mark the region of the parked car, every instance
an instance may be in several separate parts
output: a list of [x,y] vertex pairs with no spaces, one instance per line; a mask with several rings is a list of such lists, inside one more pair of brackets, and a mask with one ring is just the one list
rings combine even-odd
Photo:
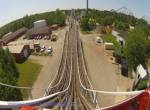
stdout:
[[39,52],[41,48],[40,45],[40,43],[34,43],[34,50],[37,52]]
[[52,47],[49,47],[47,50],[48,54],[51,55],[52,55],[53,50]]
[[44,52],[46,48],[45,47],[44,45],[43,45],[40,51],[43,52]]
[[39,36],[38,39],[39,41],[41,38],[41,36]]
[[57,41],[57,36],[59,35],[53,34],[51,37],[51,41]]
[[37,37],[34,39],[38,40],[39,36],[35,36]]
[[47,38],[47,36],[44,36],[44,40],[48,39]]
[[50,40],[50,36],[47,36],[47,40]]
[[96,43],[102,43],[103,42],[101,38],[100,37],[96,37]]

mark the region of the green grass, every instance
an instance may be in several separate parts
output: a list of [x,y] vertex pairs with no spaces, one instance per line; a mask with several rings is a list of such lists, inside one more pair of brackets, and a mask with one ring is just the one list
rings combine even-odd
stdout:
[[[18,69],[20,73],[20,76],[18,82],[18,86],[23,86],[32,87],[37,78],[37,77],[39,74],[42,66],[39,64],[35,63],[31,60],[27,60],[27,61],[21,64],[17,64]],[[26,90],[21,90],[22,94],[23,94],[23,98],[26,99],[28,98],[28,91]]]
[[[150,77],[149,75],[146,79],[140,80],[138,86],[137,85],[137,90],[142,90],[147,88],[147,83],[150,82]],[[150,59],[148,59],[146,63],[147,63],[148,69],[150,66]]]
[[113,43],[115,45],[113,46],[118,46],[119,45],[116,39],[116,37],[114,37],[114,36],[110,34],[105,34],[107,35],[102,36],[103,40],[107,42]]
[[147,62],[147,66],[150,67],[150,59],[148,59]]
[[114,44],[114,48],[116,53],[121,56],[123,54],[121,53],[122,47],[121,46],[117,41],[116,37],[111,34],[104,34],[106,35],[102,36],[102,38],[105,42],[109,42]]
[[137,85],[137,90],[142,90],[147,88],[147,84],[149,80],[149,78],[145,78],[147,79],[140,80],[138,86]]

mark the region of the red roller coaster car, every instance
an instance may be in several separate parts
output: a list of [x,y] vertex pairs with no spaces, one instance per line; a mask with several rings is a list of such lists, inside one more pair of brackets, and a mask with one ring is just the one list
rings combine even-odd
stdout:
[[146,91],[138,95],[131,99],[125,100],[127,101],[121,102],[120,104],[112,105],[114,106],[104,108],[103,110],[150,110],[150,89],[147,89]]

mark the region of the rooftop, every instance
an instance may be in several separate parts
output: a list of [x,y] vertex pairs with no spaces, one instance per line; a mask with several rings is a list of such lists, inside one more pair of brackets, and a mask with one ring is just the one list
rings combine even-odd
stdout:
[[28,29],[24,27],[22,28],[21,28],[15,32],[13,34],[12,32],[7,34],[2,37],[2,41],[5,43],[7,43],[14,39],[17,39],[15,38],[19,36],[17,35],[21,35],[19,34],[26,32]]
[[112,30],[115,31],[116,31],[117,34],[124,39],[126,36],[128,32],[122,30],[116,29]]
[[27,45],[33,43],[35,41],[29,40],[23,40],[21,41],[14,41],[7,44],[9,46],[22,45]]
[[43,19],[44,20],[39,20],[34,22],[34,23],[45,22],[47,21]]
[[45,34],[50,34],[51,31],[50,31],[49,27],[45,26],[47,27],[39,28],[33,28],[27,31],[26,35],[27,35],[28,38],[31,34],[32,35]]
[[21,53],[21,52],[25,45],[17,45],[15,46],[3,46],[3,49],[7,49],[8,48],[11,53]]

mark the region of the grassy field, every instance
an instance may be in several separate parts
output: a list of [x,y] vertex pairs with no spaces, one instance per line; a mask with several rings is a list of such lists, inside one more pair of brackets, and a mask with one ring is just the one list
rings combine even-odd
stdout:
[[122,52],[122,48],[119,42],[118,43],[116,37],[111,34],[107,34],[103,36],[102,35],[102,39],[106,42],[113,43],[115,51],[118,55],[122,55],[121,50]]
[[119,42],[118,44],[116,37],[114,37],[114,36],[110,34],[107,34],[103,36],[102,37],[105,42],[109,42],[113,43],[115,47],[118,47],[119,46]]
[[[19,68],[20,75],[18,83],[19,86],[23,86],[32,87],[37,78],[38,74],[39,74],[42,67],[40,64],[35,63],[31,60],[27,60],[27,61],[21,64],[17,64],[18,70]],[[21,91],[23,95],[24,100],[25,99],[29,98],[28,97],[28,91],[24,90]]]

